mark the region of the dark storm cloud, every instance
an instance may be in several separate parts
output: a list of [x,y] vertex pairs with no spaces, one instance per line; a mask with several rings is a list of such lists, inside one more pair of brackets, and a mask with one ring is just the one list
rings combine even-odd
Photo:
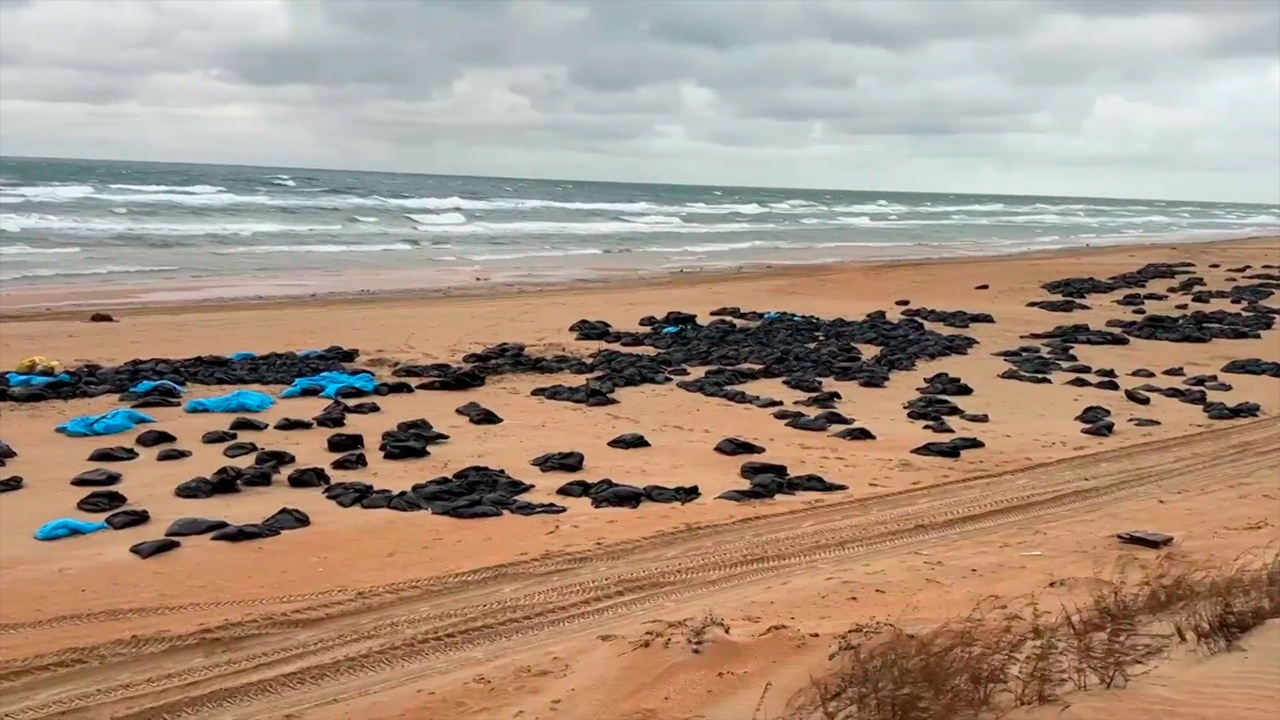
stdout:
[[[388,0],[383,2],[252,0],[35,0],[0,0],[0,151],[35,155],[49,148],[128,157],[180,153],[182,159],[504,174],[569,175],[674,181],[1124,194],[1207,195],[1275,200],[1280,194],[1280,4],[1274,0],[1144,1],[1108,0],[705,0],[694,2],[547,0]],[[974,162],[983,163],[985,186],[968,188]]]

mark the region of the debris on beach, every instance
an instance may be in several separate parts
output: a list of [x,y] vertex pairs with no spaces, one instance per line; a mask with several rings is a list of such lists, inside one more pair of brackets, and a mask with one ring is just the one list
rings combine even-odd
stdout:
[[[641,318],[633,330],[603,320],[581,319],[567,327],[578,341],[597,345],[584,352],[541,355],[516,342],[502,342],[465,355],[457,363],[398,364],[386,382],[354,364],[360,351],[337,346],[315,351],[137,360],[110,367],[94,364],[37,375],[0,376],[0,400],[23,402],[91,398],[114,394],[137,407],[176,408],[194,385],[287,387],[280,397],[326,397],[333,401],[311,418],[283,417],[273,424],[241,415],[200,437],[203,444],[217,444],[228,459],[255,455],[252,466],[228,465],[178,484],[172,492],[183,499],[204,499],[278,485],[320,491],[338,506],[428,513],[463,519],[564,513],[566,505],[520,499],[534,486],[497,469],[476,465],[396,491],[361,482],[334,482],[328,471],[355,472],[370,467],[363,433],[332,432],[323,447],[338,457],[283,473],[298,460],[291,453],[240,440],[238,434],[345,428],[350,419],[383,411],[372,399],[418,391],[467,393],[504,374],[577,376],[531,390],[533,397],[595,408],[616,404],[625,388],[672,385],[683,391],[768,412],[787,427],[847,441],[873,441],[877,435],[838,409],[855,405],[851,390],[885,388],[895,374],[916,372],[922,363],[971,353],[979,339],[954,331],[997,322],[992,314],[914,306],[903,298],[895,319],[881,309],[854,320],[722,306],[704,318],[680,309]],[[1261,275],[1227,290],[1210,290],[1189,263],[1155,263],[1107,278],[1065,278],[1042,285],[1052,297],[1027,304],[1052,312],[1090,311],[1089,297],[1124,292],[1112,300],[1091,299],[1098,311],[1123,307],[1145,314],[1107,320],[1104,327],[1076,322],[1021,336],[1032,344],[993,353],[1009,365],[998,377],[1033,384],[1062,385],[1121,393],[1132,405],[1147,406],[1170,400],[1199,406],[1210,421],[1258,417],[1259,403],[1213,401],[1234,387],[1214,373],[1189,375],[1182,367],[1167,368],[1161,376],[1184,378],[1179,387],[1121,387],[1116,369],[1083,363],[1077,353],[1147,341],[1198,343],[1257,338],[1273,329],[1280,310],[1264,304],[1280,287],[1276,278]],[[902,410],[925,431],[948,436],[910,449],[915,456],[954,459],[986,444],[976,437],[956,436],[962,422],[988,423],[989,415],[960,407],[976,391],[960,376],[940,372],[924,375]],[[206,535],[223,543],[265,539],[312,524],[303,510],[284,508],[261,522],[238,523],[211,518],[183,518],[170,523],[165,539],[136,544],[129,549],[142,558],[178,547],[175,537]],[[593,508],[638,508],[645,503],[685,504],[701,498],[700,486],[632,485],[605,479],[568,481],[554,491],[560,497],[589,499]],[[719,493],[718,499],[743,502],[807,492],[840,492],[849,488],[815,474],[791,475],[785,464],[754,461],[743,464],[739,473],[749,486]],[[430,447],[451,439],[422,417],[383,430],[378,448],[383,460],[412,462],[431,456]],[[151,515],[114,490],[96,489],[76,503],[81,512],[107,513],[106,526],[122,530],[149,522]],[[67,435],[88,436],[123,431],[152,418],[127,408],[63,423]],[[272,395],[244,388],[222,396],[190,400],[190,411],[257,412],[277,402]],[[1110,437],[1122,419],[1098,404],[1078,414],[1081,434]],[[543,472],[583,472],[585,455],[572,450],[543,453],[529,462]],[[1280,363],[1258,357],[1228,361],[1219,373],[1280,377]],[[1201,304],[1226,300],[1239,307],[1165,314],[1152,305],[1177,297]],[[96,467],[72,478],[71,485],[104,489],[122,482],[122,474]],[[715,444],[713,451],[725,456],[762,455],[765,446],[731,435]],[[475,426],[504,423],[498,413],[472,400],[454,410]],[[138,449],[117,445],[91,451],[89,462],[122,462],[139,458]],[[135,436],[138,448],[173,445],[176,435],[153,428]],[[608,447],[627,450],[652,446],[643,434],[630,431],[607,441]],[[189,450],[163,446],[154,459],[166,462],[193,456]],[[745,385],[771,379],[778,398],[749,392]],[[0,493],[23,488],[22,477],[0,480]],[[1160,426],[1153,418],[1131,417],[1126,422],[1141,428]],[[1127,377],[1157,378],[1155,371],[1136,367]],[[1156,280],[1174,281],[1163,293],[1145,288]],[[0,463],[17,455],[0,442]]]
[[129,552],[143,559],[147,559],[154,556],[168,552],[181,546],[181,542],[170,538],[159,539],[140,542],[133,545],[129,548]]
[[801,492],[840,492],[848,489],[847,485],[829,482],[819,475],[814,474],[790,475],[788,467],[782,464],[756,461],[749,461],[740,466],[739,475],[749,481],[749,487],[742,489],[731,489],[718,495],[717,499],[739,502],[773,498],[779,495],[791,495]]
[[83,512],[96,513],[111,512],[125,505],[128,501],[127,497],[121,493],[111,490],[97,490],[91,492],[76,503],[76,508]]
[[204,433],[201,437],[201,443],[206,444],[219,444],[231,442],[238,439],[238,433],[226,430],[212,430]]
[[651,447],[650,441],[643,435],[639,433],[625,433],[614,438],[607,443],[607,446],[616,449],[636,449],[640,448]]
[[87,459],[91,462],[123,462],[137,459],[139,456],[137,451],[131,448],[122,446],[116,446],[96,449],[90,453]]
[[962,453],[968,450],[982,448],[986,446],[984,442],[976,438],[970,437],[959,437],[943,442],[929,442],[912,449],[911,453],[919,456],[952,459],[960,458]]
[[575,498],[584,497],[590,500],[593,508],[623,508],[636,509],[645,501],[661,503],[678,503],[683,505],[696,499],[702,495],[698,486],[665,487],[658,485],[650,485],[643,487],[617,483],[608,478],[597,481],[576,480],[565,484],[556,490],[556,494]]
[[336,433],[329,436],[326,441],[326,447],[329,452],[334,453],[345,453],[357,450],[363,449],[365,446],[363,435],[355,433]]
[[[209,355],[175,359],[136,359],[114,366],[91,364],[62,371],[68,379],[50,382],[40,387],[19,389],[39,392],[17,393],[6,383],[0,383],[0,400],[32,402],[53,399],[65,400],[128,393],[138,384],[145,381],[167,381],[175,386],[202,385],[238,385],[289,386],[297,378],[317,375],[329,371],[346,371],[346,364],[355,362],[359,354],[358,350],[333,346],[323,350],[269,353],[258,355],[247,354],[236,359],[226,356]],[[137,394],[130,401],[142,401],[155,396],[174,399],[163,394],[172,391],[163,385]]]
[[948,311],[938,310],[922,307],[903,309],[900,314],[905,317],[909,317],[942,324],[947,327],[961,329],[968,328],[971,324],[980,323],[992,324],[996,322],[993,316],[987,313],[973,313],[961,310],[955,311]]
[[1146,531],[1129,531],[1118,533],[1116,536],[1122,543],[1136,545],[1152,549],[1161,549],[1173,543],[1175,538],[1171,535],[1163,533]]
[[108,487],[118,484],[123,478],[122,474],[118,472],[101,468],[90,470],[82,472],[71,479],[70,485],[77,487]]
[[171,523],[164,533],[166,537],[183,537],[207,534],[226,527],[230,524],[226,520],[206,518],[189,517],[176,520]]
[[502,423],[504,420],[497,413],[474,402],[469,402],[455,409],[455,413],[466,417],[472,424],[481,425],[494,425]]
[[134,509],[120,510],[107,516],[104,521],[109,527],[115,530],[120,530],[141,525],[149,522],[151,518],[150,514],[146,509]]
[[570,472],[578,472],[582,470],[585,460],[584,454],[576,451],[568,451],[564,452],[553,452],[544,454],[532,459],[530,465],[537,467],[544,473],[555,471]]
[[480,466],[468,466],[449,476],[442,476],[417,484],[404,491],[380,489],[363,482],[343,482],[330,485],[324,489],[324,496],[345,509],[358,506],[365,509],[388,509],[403,512],[429,511],[433,514],[462,519],[475,519],[500,516],[506,512],[518,515],[557,514],[565,511],[566,507],[552,503],[532,503],[518,498],[535,486],[512,477],[503,470]]
[[225,457],[232,459],[255,453],[259,451],[259,447],[254,443],[241,441],[230,443],[223,448],[222,453]]
[[252,418],[240,416],[233,419],[227,429],[231,431],[266,431],[270,426],[266,422]]
[[156,429],[150,429],[142,432],[135,439],[135,444],[145,448],[149,448],[177,442],[177,437],[167,431]]

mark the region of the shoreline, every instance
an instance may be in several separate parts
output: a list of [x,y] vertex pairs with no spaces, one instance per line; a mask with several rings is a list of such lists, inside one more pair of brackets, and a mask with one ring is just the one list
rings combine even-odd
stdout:
[[[529,294],[544,295],[603,289],[629,289],[733,282],[740,279],[811,278],[839,274],[853,268],[890,268],[955,264],[991,263],[1158,248],[1178,249],[1219,245],[1280,243],[1280,235],[1250,235],[1198,240],[1154,238],[1127,242],[975,254],[849,259],[807,262],[753,261],[730,267],[678,269],[665,271],[621,270],[597,270],[586,276],[563,276],[540,281],[494,279],[478,269],[470,280],[424,286],[418,271],[367,274],[338,272],[325,275],[339,285],[363,279],[375,286],[356,290],[289,291],[301,285],[297,279],[273,278],[258,286],[244,284],[252,279],[228,276],[189,282],[160,281],[132,284],[123,289],[107,289],[94,284],[46,285],[0,291],[0,321],[12,322],[72,317],[87,311],[191,312],[201,307],[220,311],[301,303],[396,302],[437,299],[498,298]],[[250,292],[216,295],[215,287],[229,285]]]

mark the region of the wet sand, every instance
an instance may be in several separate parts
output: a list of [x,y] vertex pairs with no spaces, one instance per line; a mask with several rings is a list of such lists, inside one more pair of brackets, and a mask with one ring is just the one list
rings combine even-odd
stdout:
[[[501,468],[538,486],[525,499],[550,502],[565,476],[540,474],[527,460],[548,451],[578,449],[587,455],[585,478],[644,484],[700,484],[704,497],[690,504],[601,511],[570,499],[565,515],[461,521],[415,513],[342,509],[313,492],[278,485],[202,501],[174,498],[173,485],[226,464],[219,447],[198,444],[202,431],[225,427],[230,417],[152,411],[195,457],[170,464],[143,458],[117,466],[127,477],[118,488],[154,516],[148,526],[49,543],[30,539],[37,524],[70,513],[84,490],[66,485],[93,449],[133,438],[69,439],[51,432],[65,418],[119,407],[115,398],[0,407],[0,436],[21,453],[0,475],[22,474],[29,487],[0,497],[0,669],[5,717],[169,717],[422,718],[749,717],[766,685],[770,713],[821,667],[835,637],[854,623],[885,617],[924,625],[963,612],[985,595],[1022,596],[1057,578],[1086,578],[1124,553],[1110,535],[1137,527],[1175,533],[1181,557],[1214,561],[1280,538],[1279,379],[1224,375],[1235,388],[1214,398],[1262,403],[1262,421],[1210,422],[1198,407],[1158,397],[1145,409],[1100,389],[1019,383],[995,378],[1008,365],[989,353],[1026,344],[1021,335],[1062,324],[1134,317],[1111,296],[1093,296],[1090,311],[1062,315],[1024,306],[1048,297],[1038,284],[1064,276],[1109,276],[1155,261],[1192,260],[1212,288],[1229,288],[1228,273],[1205,266],[1280,263],[1280,237],[1227,243],[1119,248],[994,259],[794,268],[460,297],[396,295],[243,302],[157,304],[119,310],[117,324],[89,324],[84,310],[8,311],[0,327],[0,366],[39,354],[70,364],[341,345],[360,348],[362,361],[445,362],[500,341],[522,341],[535,353],[593,351],[566,329],[581,317],[632,328],[639,317],[679,309],[704,315],[719,305],[855,318],[908,297],[913,306],[992,313],[998,322],[961,331],[982,341],[975,352],[895,374],[886,389],[847,388],[838,409],[877,433],[878,441],[849,443],[784,427],[766,411],[656,386],[618,390],[618,406],[587,408],[530,397],[529,389],[566,378],[502,377],[475,391],[378,397],[383,413],[349,417],[349,429],[372,438],[401,420],[425,416],[453,438],[422,460],[392,464],[372,455],[369,469],[333,475],[396,489],[476,463]],[[1125,377],[1133,368],[1184,365],[1189,375],[1216,372],[1229,360],[1253,356],[1280,362],[1280,330],[1261,339],[1193,344],[1138,341],[1122,347],[1078,347],[1081,362],[1116,369],[1125,388],[1149,381]],[[901,410],[922,377],[938,372],[957,374],[977,390],[957,403],[992,417],[989,424],[952,423],[988,444],[955,461],[908,454],[921,442],[947,439],[923,430]],[[259,542],[229,545],[192,537],[178,551],[143,562],[125,552],[129,544],[158,536],[173,518],[195,515],[256,522],[286,504],[309,512],[313,527]],[[744,483],[736,474],[743,459],[718,456],[710,447],[731,434],[765,445],[764,459],[850,485],[849,492],[737,504],[711,499]],[[709,610],[723,616],[732,629],[695,655],[678,638],[631,649],[655,621],[701,616]],[[242,437],[297,454],[301,465],[328,465],[324,429]],[[1073,416],[1089,403],[1114,409],[1119,430],[1109,439],[1081,435]],[[470,425],[452,409],[471,399],[495,410],[507,421],[491,428]],[[314,416],[327,400],[282,401],[261,419]],[[604,447],[610,437],[632,431],[645,433],[655,447],[625,452]],[[744,389],[789,401],[804,395],[763,380]],[[1160,427],[1138,429],[1123,420],[1138,415],[1160,419]],[[1151,312],[1173,312],[1174,297],[1146,305]],[[1192,309],[1237,308],[1218,300]],[[90,299],[112,309],[112,295]]]

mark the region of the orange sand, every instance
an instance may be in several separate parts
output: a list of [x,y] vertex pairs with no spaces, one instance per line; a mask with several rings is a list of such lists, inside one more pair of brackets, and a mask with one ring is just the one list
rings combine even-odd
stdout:
[[[1129,248],[1000,259],[811,268],[473,297],[374,297],[123,309],[116,324],[86,324],[86,312],[8,313],[0,323],[0,367],[37,353],[68,363],[341,345],[361,348],[362,360],[443,361],[500,341],[525,341],[533,352],[590,351],[565,329],[582,316],[628,326],[641,316],[679,308],[703,314],[721,304],[853,318],[909,297],[915,306],[993,313],[999,322],[964,331],[982,341],[978,351],[895,375],[887,390],[847,389],[840,410],[880,436],[875,442],[850,443],[786,428],[766,412],[661,387],[620,390],[618,406],[587,408],[530,397],[529,389],[558,379],[505,376],[476,391],[381,397],[382,414],[349,417],[349,429],[372,439],[399,420],[425,416],[454,438],[423,461],[391,463],[371,455],[371,468],[342,476],[396,489],[476,463],[499,467],[539,485],[526,499],[549,501],[563,476],[542,476],[526,463],[542,452],[577,448],[587,454],[586,476],[640,484],[700,484],[704,499],[689,505],[601,511],[570,499],[567,514],[464,522],[418,514],[340,509],[316,493],[278,486],[202,501],[176,499],[172,486],[228,462],[197,436],[230,420],[156,409],[157,427],[172,431],[196,457],[174,463],[126,462],[120,490],[155,518],[149,526],[50,543],[30,539],[37,524],[70,512],[83,490],[66,485],[92,448],[132,439],[69,439],[51,432],[62,419],[119,406],[115,399],[0,407],[0,435],[21,453],[0,475],[22,474],[29,487],[0,497],[0,710],[6,718],[562,718],[749,718],[767,682],[766,710],[773,713],[823,665],[834,637],[854,623],[877,617],[925,625],[964,611],[986,595],[1023,596],[1058,578],[1086,578],[1124,553],[1110,535],[1136,526],[1176,533],[1178,556],[1217,561],[1280,538],[1280,380],[1232,375],[1224,401],[1260,401],[1263,421],[1212,422],[1196,407],[1157,397],[1148,409],[1127,404],[1118,393],[996,380],[1006,364],[988,353],[1022,344],[1019,335],[1061,324],[1132,316],[1095,295],[1091,311],[1063,315],[1025,307],[1043,281],[1070,275],[1111,275],[1153,261],[1194,260],[1212,287],[1226,287],[1227,274],[1204,264],[1280,263],[1280,238],[1203,245]],[[952,424],[989,444],[954,461],[915,457],[906,450],[936,437],[907,420],[901,407],[923,376],[943,371],[962,376],[977,392],[958,404],[991,415],[990,425]],[[1274,330],[1259,340],[1190,345],[1137,341],[1127,347],[1077,348],[1082,363],[1117,369],[1126,388],[1145,382],[1124,376],[1133,368],[1184,365],[1188,373],[1215,372],[1228,360],[1253,356],[1280,361],[1280,335]],[[767,459],[851,485],[850,492],[739,505],[711,499],[739,485],[736,460],[711,453],[713,443],[732,434],[764,444]],[[262,542],[228,545],[192,538],[175,552],[142,563],[125,549],[188,514],[254,522],[287,504],[310,513],[314,526]],[[699,616],[710,609],[732,628],[695,654],[678,642],[631,649],[653,620]],[[327,464],[323,429],[241,438],[297,453],[301,465]],[[1118,433],[1109,439],[1083,436],[1072,416],[1094,402],[1116,410]],[[507,418],[499,427],[475,427],[451,411],[472,399]],[[1187,692],[1226,692],[1205,662],[1179,677]],[[284,401],[262,417],[312,416],[327,400]],[[609,437],[643,431],[655,447],[626,453],[604,447]],[[803,395],[771,381],[750,384],[748,391],[793,400]],[[1123,420],[1133,414],[1158,418],[1161,427],[1137,429]],[[1151,312],[1171,311],[1176,297],[1147,305]]]

